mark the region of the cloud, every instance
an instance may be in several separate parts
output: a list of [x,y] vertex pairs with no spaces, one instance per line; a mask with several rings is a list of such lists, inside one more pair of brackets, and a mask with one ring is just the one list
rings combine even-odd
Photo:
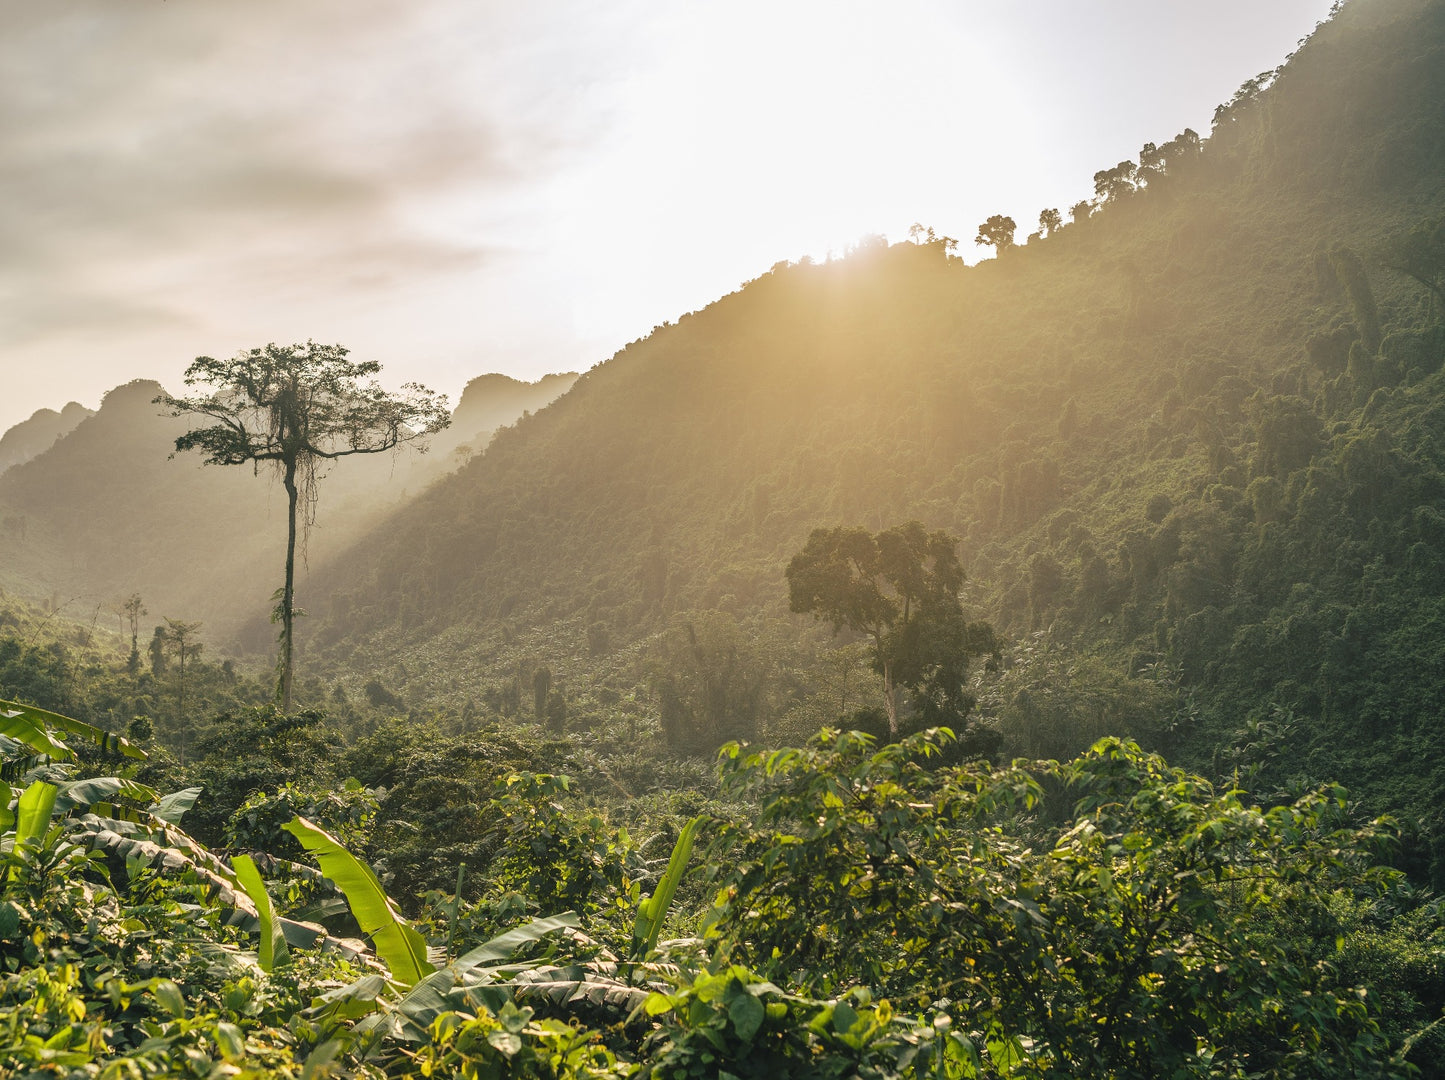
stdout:
[[371,0],[307,4],[73,0],[65,5],[20,5],[0,40],[0,129],[8,133],[0,174],[0,338],[8,345],[58,326],[184,319],[190,293],[202,280],[231,286],[229,303],[242,294],[262,302],[269,282],[340,280],[349,288],[381,289],[403,276],[457,272],[487,257],[482,238],[451,235],[419,223],[417,209],[462,190],[507,182],[518,166],[504,155],[497,123],[447,71],[431,70],[425,28],[412,5]]

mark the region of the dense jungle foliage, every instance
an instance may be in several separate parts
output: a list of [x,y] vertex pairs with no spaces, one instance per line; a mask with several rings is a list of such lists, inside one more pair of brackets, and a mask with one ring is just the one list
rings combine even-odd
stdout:
[[[455,745],[396,746],[421,734],[408,724],[358,744],[347,763],[363,770],[446,752],[451,773],[494,774],[489,794],[441,805],[434,775],[391,774],[392,791],[322,776],[264,788],[233,808],[214,842],[222,785],[193,826],[203,788],[158,789],[177,768],[102,730],[24,705],[0,701],[8,795],[0,842],[0,1069],[21,1076],[289,1076],[748,1077],[1377,1076],[1438,1075],[1442,913],[1376,860],[1391,834],[1386,824],[1353,825],[1342,791],[1328,788],[1270,805],[1171,768],[1131,743],[1107,739],[1073,762],[941,763],[949,733],[929,731],[879,749],[870,736],[826,729],[805,748],[759,753],[731,743],[722,753],[716,797],[685,823],[655,807],[664,831],[640,843],[558,775],[508,769],[558,751],[488,732],[489,762],[471,771]],[[335,766],[312,717],[283,718],[266,708],[231,718],[230,748],[244,738],[281,769],[297,751]],[[397,832],[441,837],[445,824],[384,820],[397,790],[412,811],[474,811],[481,827],[419,865],[402,855],[387,869]],[[236,755],[214,748],[197,773],[211,783]],[[436,874],[455,874],[455,886],[392,900]]]
[[[173,431],[140,413],[155,385],[123,386],[58,442],[0,474],[0,756],[3,895],[0,906],[0,1074],[115,1077],[232,1075],[1186,1077],[1439,1076],[1445,1056],[1445,779],[1441,778],[1445,459],[1445,2],[1350,0],[1278,70],[1247,81],[1202,141],[1189,131],[1095,176],[1095,195],[1012,247],[989,222],[998,257],[968,268],[925,229],[910,243],[864,242],[844,260],[779,265],[733,294],[634,343],[395,512],[355,545],[328,548],[303,586],[296,713],[272,707],[272,672],[230,645],[270,643],[254,562],[228,560],[236,507],[256,507],[255,478],[211,470],[161,482]],[[925,537],[934,568],[883,573],[880,597],[794,583],[887,536]],[[181,571],[199,549],[217,561],[202,581]]]

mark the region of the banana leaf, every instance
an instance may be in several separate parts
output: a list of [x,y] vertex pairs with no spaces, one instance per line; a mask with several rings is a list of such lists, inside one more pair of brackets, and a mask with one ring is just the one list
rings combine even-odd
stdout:
[[[103,752],[116,753],[138,760],[144,760],[149,755],[122,737],[87,723],[29,705],[0,699],[0,718],[24,717],[32,727],[38,727],[47,733],[58,730],[69,735],[78,736],[100,747]],[[55,743],[63,749],[60,755],[51,750],[36,749],[37,752],[74,760],[74,753],[62,743]],[[11,734],[3,726],[3,720],[0,720],[0,733]]]
[[568,911],[558,915],[534,919],[527,923],[497,936],[459,957],[451,966],[460,976],[479,966],[508,960],[521,945],[536,941],[559,930],[579,928],[582,922],[576,912]]
[[322,872],[342,890],[362,931],[371,937],[376,953],[388,966],[395,980],[408,988],[437,969],[426,960],[426,943],[420,934],[403,920],[373,872],[333,837],[313,824],[298,816],[284,826],[320,864]]
[[56,786],[38,780],[29,786],[19,797],[16,814],[14,848],[17,852],[28,843],[43,837],[49,825],[58,790]]
[[18,742],[36,754],[67,761],[74,761],[75,755],[65,744],[53,738],[44,725],[22,712],[16,711],[19,707],[6,702],[0,702],[0,734]]
[[[432,1022],[443,1012],[477,1003],[471,992],[491,981],[497,965],[507,962],[520,946],[540,939],[559,930],[574,929],[580,926],[580,918],[576,912],[568,911],[555,916],[534,919],[523,925],[493,938],[417,982],[398,1003],[399,1026],[394,1025],[398,1036],[413,1041],[423,1041]],[[498,1006],[510,995],[503,991],[501,996],[491,995],[489,1007]]]
[[63,815],[78,807],[90,807],[100,804],[111,804],[116,797],[120,796],[142,803],[149,803],[157,799],[157,792],[147,786],[126,778],[114,777],[95,777],[72,782],[61,785],[55,804],[55,812]]
[[689,821],[677,839],[666,869],[651,897],[639,904],[633,935],[633,954],[636,959],[643,959],[655,948],[660,929],[677,888],[685,872],[702,818],[698,816]]
[[[161,831],[114,819],[87,814],[73,828],[74,833],[88,841],[94,849],[109,851],[124,859],[148,866],[159,866],[167,871],[192,874],[210,889],[212,902],[231,911],[225,923],[248,933],[258,931],[260,924],[259,912],[234,871],[220,859],[179,830]],[[360,942],[332,937],[321,926],[277,916],[276,921],[288,946],[296,948],[318,947],[324,950],[337,952],[352,962],[370,963],[370,954]]]
[[148,833],[117,829],[115,820],[88,814],[80,819],[74,831],[89,841],[93,849],[110,851],[124,859],[178,873],[190,872],[213,891],[217,900],[226,907],[237,908],[253,918],[257,916],[254,907],[229,867],[187,837],[188,843],[159,842]]
[[148,810],[151,815],[171,825],[179,825],[183,815],[192,808],[203,791],[202,787],[191,787],[174,792],[158,799]]
[[284,932],[274,914],[270,898],[261,876],[250,856],[239,854],[232,857],[232,865],[240,884],[255,906],[260,930],[259,961],[263,971],[270,974],[276,966],[285,963],[288,957]]

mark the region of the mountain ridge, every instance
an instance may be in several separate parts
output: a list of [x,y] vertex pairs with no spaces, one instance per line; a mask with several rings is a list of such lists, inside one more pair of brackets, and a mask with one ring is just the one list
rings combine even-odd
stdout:
[[[115,606],[133,592],[141,594],[156,620],[163,614],[206,622],[208,637],[239,649],[268,647],[265,591],[254,584],[279,576],[279,545],[285,537],[284,500],[247,469],[205,468],[196,457],[174,454],[174,440],[190,426],[186,419],[167,416],[153,401],[164,390],[158,381],[137,379],[108,391],[96,413],[80,417],[63,438],[0,474],[0,514],[17,541],[0,553],[0,581],[20,593],[55,604]],[[319,567],[348,535],[364,530],[388,506],[401,503],[458,463],[458,450],[488,438],[496,428],[545,403],[569,386],[571,375],[554,375],[530,384],[501,375],[474,379],[457,410],[459,421],[438,440],[433,455],[394,460],[390,454],[344,462],[322,484],[322,509],[310,548],[310,560]]]
[[[1390,609],[1426,641],[1435,641],[1428,582],[1406,564],[1409,543],[1427,545],[1413,565],[1434,565],[1439,539],[1411,516],[1443,470],[1428,440],[1402,451],[1404,431],[1435,426],[1441,352],[1420,289],[1378,261],[1390,239],[1445,211],[1445,4],[1412,0],[1362,0],[1345,6],[1278,71],[1225,105],[1204,148],[1052,235],[966,268],[937,244],[868,245],[832,264],[784,265],[594,366],[557,404],[501,433],[489,448],[346,556],[347,571],[317,578],[312,633],[320,656],[394,669],[423,693],[453,693],[438,659],[502,685],[529,651],[582,687],[617,674],[589,652],[590,628],[636,657],[665,648],[672,627],[723,612],[759,641],[775,626],[810,641],[806,623],[787,615],[781,567],[816,525],[859,524],[875,530],[912,517],[962,536],[971,603],[1016,643],[997,686],[981,688],[985,713],[1023,753],[1063,754],[1128,710],[1133,680],[1148,679],[1174,702],[1167,713],[1130,732],[1193,761],[1251,768],[1279,783],[1348,772],[1345,732],[1379,723],[1415,755],[1431,753],[1438,725],[1419,719],[1415,743],[1381,706],[1384,680],[1421,705],[1445,685],[1429,664],[1407,672],[1405,647],[1372,628]],[[1438,815],[1434,799],[1401,791],[1378,762],[1360,767],[1368,807]],[[1097,686],[1044,686],[1058,652],[1105,661]],[[1357,583],[1373,551],[1389,570],[1371,602]],[[774,714],[782,718],[803,699],[780,688]],[[1359,493],[1369,468],[1380,497]]]
[[16,424],[0,435],[0,475],[14,465],[22,463],[42,453],[94,412],[73,401],[68,403],[58,412],[48,408],[39,409],[27,419]]

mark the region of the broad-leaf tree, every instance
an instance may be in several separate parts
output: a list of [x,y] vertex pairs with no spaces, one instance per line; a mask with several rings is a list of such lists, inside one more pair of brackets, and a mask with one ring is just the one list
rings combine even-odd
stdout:
[[148,612],[139,593],[133,593],[121,604],[121,611],[128,623],[130,631],[132,647],[128,664],[128,669],[132,675],[138,674],[140,663],[140,656],[138,648],[138,639],[140,620]]
[[1013,218],[995,213],[979,226],[978,233],[974,242],[979,245],[993,246],[1000,255],[1014,246],[1014,237],[1017,226]]
[[958,723],[973,705],[966,685],[971,660],[998,652],[992,629],[985,623],[968,623],[958,594],[966,577],[956,553],[957,539],[942,531],[929,532],[916,520],[873,535],[861,527],[814,529],[802,551],[793,557],[786,571],[792,610],[832,622],[835,632],[845,626],[872,639],[873,666],[883,678],[890,735],[897,735],[900,725],[899,689],[908,688],[919,713],[929,723]]
[[1137,190],[1137,166],[1130,159],[1118,163],[1114,168],[1097,172],[1094,176],[1094,187],[1097,198],[1102,203],[1120,199]]
[[207,464],[271,466],[280,476],[288,498],[288,533],[284,581],[276,611],[281,627],[277,695],[284,711],[290,712],[292,699],[295,561],[298,511],[307,527],[314,519],[318,480],[325,462],[347,456],[389,451],[439,431],[450,423],[446,398],[414,383],[405,384],[397,394],[386,391],[372,378],[380,369],[379,363],[349,361],[345,347],[308,342],[304,344],[267,346],[243,352],[228,361],[199,356],[185,371],[185,384],[208,389],[182,398],[163,393],[155,400],[177,416],[193,414],[215,422],[192,430],[176,439],[176,451],[200,450]]

